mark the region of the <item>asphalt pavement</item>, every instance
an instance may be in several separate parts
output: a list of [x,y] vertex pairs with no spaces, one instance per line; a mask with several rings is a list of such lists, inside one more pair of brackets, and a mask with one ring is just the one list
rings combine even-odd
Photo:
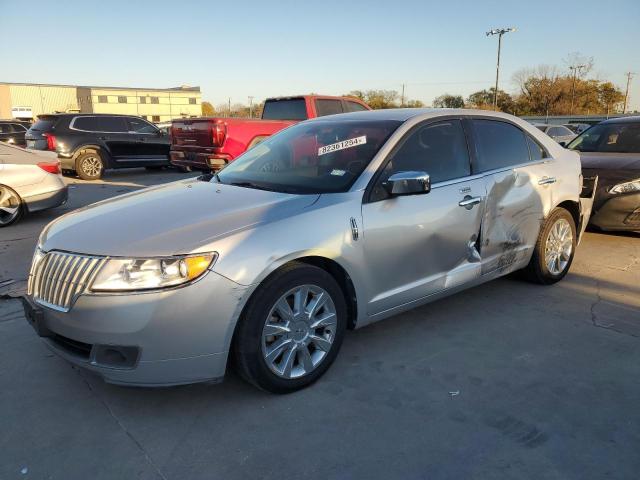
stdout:
[[197,385],[160,389],[123,388],[104,384],[99,378],[77,369],[50,353],[25,321],[17,295],[23,292],[33,249],[42,228],[58,215],[92,202],[151,185],[193,176],[172,171],[111,171],[103,182],[72,181],[68,205],[29,216],[14,226],[0,230],[0,479],[397,479],[637,479],[640,468],[640,234],[587,233],[579,248],[571,271],[561,283],[548,287],[529,284],[511,275],[348,334],[338,358],[326,375],[310,388],[287,396],[268,395],[244,383],[231,371],[222,385]]

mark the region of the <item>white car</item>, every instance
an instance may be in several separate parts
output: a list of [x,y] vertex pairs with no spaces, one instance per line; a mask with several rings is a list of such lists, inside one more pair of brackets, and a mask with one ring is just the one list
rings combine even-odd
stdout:
[[548,135],[561,145],[564,146],[574,139],[578,135],[572,131],[568,128],[563,125],[534,124],[537,128]]
[[67,202],[67,187],[62,178],[60,170],[60,165],[55,152],[38,152],[28,151],[18,147],[6,144],[0,144],[0,228],[7,226],[15,222],[24,214],[58,206]]

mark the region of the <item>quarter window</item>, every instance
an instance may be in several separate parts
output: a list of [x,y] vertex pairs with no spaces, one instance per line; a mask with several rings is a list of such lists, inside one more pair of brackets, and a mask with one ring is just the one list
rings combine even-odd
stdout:
[[459,120],[449,120],[423,126],[409,133],[397,151],[393,153],[372,193],[372,201],[385,199],[388,195],[380,184],[386,180],[393,174],[405,171],[420,171],[428,173],[432,183],[440,182],[468,176],[471,172],[470,161],[467,144],[463,128]]
[[317,116],[323,116],[335,114],[343,113],[342,104],[340,100],[322,99],[317,99],[316,102],[316,106]]
[[549,156],[545,149],[536,141],[528,135],[526,137],[529,149],[531,161],[535,161],[543,159]]
[[475,168],[476,172],[481,172],[518,165],[529,161],[529,149],[527,145],[524,133],[514,125],[505,122],[490,120],[481,120],[472,120],[473,125],[478,156]]
[[108,103],[108,96],[104,95],[99,95],[98,98],[98,103]]
[[127,97],[125,96],[118,96],[118,103],[127,103]]

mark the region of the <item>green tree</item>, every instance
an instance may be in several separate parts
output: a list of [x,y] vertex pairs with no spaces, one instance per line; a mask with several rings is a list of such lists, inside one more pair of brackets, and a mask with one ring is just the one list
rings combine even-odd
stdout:
[[605,82],[600,84],[598,90],[598,96],[601,103],[605,106],[606,110],[606,114],[609,115],[611,109],[615,109],[623,101],[624,97],[621,91],[610,82]]
[[433,106],[437,108],[464,108],[464,98],[460,95],[456,95],[444,94],[434,99]]
[[[466,102],[466,106],[471,108],[487,110],[493,110],[493,105],[495,88],[493,88],[480,90],[469,95]],[[498,110],[505,112],[513,113],[515,110],[515,104],[511,95],[504,91],[499,89],[497,97],[497,102]]]

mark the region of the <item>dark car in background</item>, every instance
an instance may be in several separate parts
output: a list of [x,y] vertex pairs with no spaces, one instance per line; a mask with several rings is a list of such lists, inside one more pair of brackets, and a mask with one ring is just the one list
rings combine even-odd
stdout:
[[640,116],[617,118],[604,121],[588,129],[570,143],[567,147],[580,153],[584,178],[598,176],[598,184],[590,224],[602,230],[640,230]]
[[40,116],[25,135],[27,148],[31,149],[56,151],[60,159],[63,172],[68,173],[74,172],[81,178],[87,180],[95,180],[100,178],[105,170],[113,168],[145,167],[151,169],[169,165],[169,157],[170,141],[168,136],[154,125],[139,117],[122,115],[90,114],[52,114]]
[[7,143],[21,146],[25,146],[25,135],[29,127],[29,124],[24,122],[13,120],[0,120],[0,142],[5,142]]

